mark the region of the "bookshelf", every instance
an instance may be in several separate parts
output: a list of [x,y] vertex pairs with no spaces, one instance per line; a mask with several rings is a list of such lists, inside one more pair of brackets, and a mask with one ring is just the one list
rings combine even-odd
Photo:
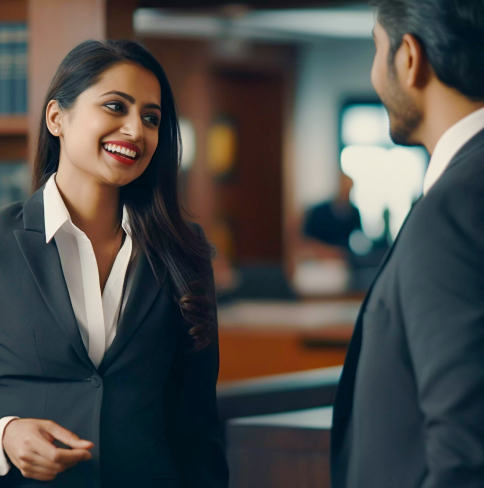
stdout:
[[0,15],[0,119],[0,208],[14,201],[24,200],[28,197],[30,189],[31,173],[28,163],[29,120],[28,116],[26,76],[27,65],[26,40],[28,29],[28,0],[1,0]]
[[[7,162],[18,161],[19,163],[26,162],[28,154],[28,133],[29,129],[28,118],[28,113],[22,114],[0,114],[0,165]],[[2,4],[0,10],[0,24],[7,23],[27,23],[28,15],[28,0],[2,0]]]

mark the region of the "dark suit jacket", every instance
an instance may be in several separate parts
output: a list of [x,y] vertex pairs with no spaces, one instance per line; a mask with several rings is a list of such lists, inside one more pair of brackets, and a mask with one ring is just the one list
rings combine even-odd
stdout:
[[359,212],[357,208],[349,202],[345,211],[340,214],[334,201],[326,201],[310,208],[306,213],[303,231],[306,236],[318,239],[328,244],[342,247],[347,250],[351,249],[348,242],[353,231],[361,229],[361,220]]
[[[220,437],[215,388],[219,363],[217,333],[209,347],[195,354],[189,350],[187,328],[183,326],[179,308],[173,299],[173,290],[166,272],[161,287],[157,282],[145,255],[141,254],[136,264],[133,285],[115,338],[97,370],[92,363],[83,344],[68,293],[54,239],[47,245],[45,241],[43,186],[24,203],[17,202],[0,209],[0,417],[14,415],[26,418],[50,419],[93,443],[93,458],[59,474],[52,483],[33,481],[33,486],[73,488],[128,487],[227,488],[227,468]],[[27,482],[13,465],[8,475],[0,478],[0,488]],[[197,226],[199,238],[204,238],[202,229]]]
[[379,274],[362,306],[347,357],[334,408],[332,439],[332,488],[482,488],[484,484],[484,130],[460,150],[439,180],[413,208],[392,249],[383,262]]

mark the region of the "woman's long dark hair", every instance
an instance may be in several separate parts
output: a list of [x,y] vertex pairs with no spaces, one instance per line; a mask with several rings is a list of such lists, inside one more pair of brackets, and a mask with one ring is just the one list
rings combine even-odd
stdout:
[[146,255],[159,283],[165,266],[174,286],[176,300],[194,341],[195,349],[200,349],[209,343],[209,335],[216,325],[216,319],[211,262],[213,249],[206,239],[199,239],[190,225],[186,223],[182,216],[183,209],[179,198],[179,173],[181,154],[181,141],[175,103],[169,83],[161,65],[141,44],[128,40],[89,40],[82,43],[69,52],[58,67],[47,93],[42,111],[33,171],[33,191],[37,191],[58,168],[60,152],[60,140],[49,132],[46,122],[46,111],[49,101],[55,99],[61,108],[66,110],[71,108],[81,93],[98,82],[104,72],[120,63],[133,62],[151,71],[157,78],[161,87],[161,103],[162,113],[159,129],[158,145],[146,170],[137,179],[120,189],[120,203],[126,205],[133,240]]

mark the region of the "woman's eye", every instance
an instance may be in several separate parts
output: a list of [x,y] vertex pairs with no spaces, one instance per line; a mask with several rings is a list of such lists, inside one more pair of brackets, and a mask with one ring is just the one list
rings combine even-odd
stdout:
[[[113,106],[117,107],[121,107],[121,110],[125,109],[124,108],[123,104],[116,102],[111,102],[104,105],[107,107]],[[115,109],[114,109],[109,109],[117,112],[119,111]]]
[[[122,103],[116,102],[111,102],[104,105],[114,112],[124,112],[124,106]],[[148,115],[144,117],[149,123],[155,126],[159,126],[159,120],[157,116],[153,115]],[[115,107],[116,108],[111,108],[111,107]]]
[[147,114],[146,119],[149,119],[148,122],[153,125],[156,126],[158,126],[159,122],[157,117],[153,115],[148,115]]

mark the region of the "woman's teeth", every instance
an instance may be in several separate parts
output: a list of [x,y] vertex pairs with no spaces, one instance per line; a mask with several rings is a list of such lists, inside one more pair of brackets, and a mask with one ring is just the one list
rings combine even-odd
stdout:
[[135,159],[137,155],[138,154],[134,151],[118,145],[112,144],[103,144],[103,147],[110,152],[114,153],[118,153],[124,156],[127,156],[133,159]]

